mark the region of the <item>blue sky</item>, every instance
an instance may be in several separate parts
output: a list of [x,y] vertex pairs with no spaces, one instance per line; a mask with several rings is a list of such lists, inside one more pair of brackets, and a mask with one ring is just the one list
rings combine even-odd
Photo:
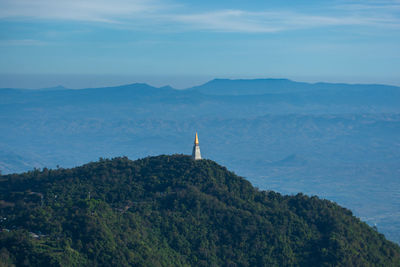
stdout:
[[0,0],[0,87],[10,86],[37,87],[62,84],[71,87],[97,86],[133,82],[147,82],[154,85],[170,84],[177,87],[183,87],[202,82],[215,77],[240,78],[258,78],[281,77],[304,81],[328,81],[335,82],[400,84],[400,0],[364,1],[283,1],[232,1],[126,0]]

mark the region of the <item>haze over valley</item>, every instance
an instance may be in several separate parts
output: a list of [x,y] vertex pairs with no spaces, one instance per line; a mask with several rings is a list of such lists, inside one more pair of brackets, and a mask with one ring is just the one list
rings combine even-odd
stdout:
[[395,86],[316,83],[312,84],[281,79],[236,80],[216,79],[199,86],[182,90],[176,90],[170,87],[155,88],[144,84],[134,84],[115,87],[72,90],[61,88],[42,90],[0,89],[0,169],[3,174],[41,168],[73,167],[103,157],[127,156],[132,159],[161,154],[190,153],[195,131],[199,133],[200,145],[203,157],[214,160],[248,179],[254,185],[264,190],[273,190],[286,194],[295,194],[299,192],[332,200],[350,209],[364,221],[377,228],[391,240],[400,242],[400,201],[398,189],[400,185],[400,88]]

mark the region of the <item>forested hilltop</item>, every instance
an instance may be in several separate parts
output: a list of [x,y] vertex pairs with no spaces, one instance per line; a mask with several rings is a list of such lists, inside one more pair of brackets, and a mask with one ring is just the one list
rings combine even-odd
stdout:
[[249,182],[210,160],[193,161],[190,157],[182,155],[151,157],[133,161],[126,158],[103,159],[72,169],[36,170],[25,173],[0,176],[0,228],[0,266],[203,266],[400,266],[400,247],[357,218],[348,210],[329,201],[303,195],[286,196],[270,191],[261,191],[253,187]]

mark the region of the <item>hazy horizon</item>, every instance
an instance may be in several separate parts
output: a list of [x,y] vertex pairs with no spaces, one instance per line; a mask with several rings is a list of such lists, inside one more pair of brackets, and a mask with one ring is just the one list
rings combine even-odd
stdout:
[[316,83],[320,82],[333,83],[364,84],[378,84],[396,86],[400,86],[400,82],[395,79],[369,79],[345,77],[340,78],[326,77],[307,77],[285,76],[275,76],[223,75],[123,75],[79,74],[0,74],[0,88],[37,89],[50,88],[60,86],[71,89],[78,89],[116,86],[137,83],[144,83],[156,87],[170,86],[176,89],[185,89],[203,84],[214,79],[289,79],[298,82]]

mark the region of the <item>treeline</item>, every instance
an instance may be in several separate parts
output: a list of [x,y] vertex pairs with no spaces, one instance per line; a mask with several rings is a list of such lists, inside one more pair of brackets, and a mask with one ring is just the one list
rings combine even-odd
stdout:
[[0,176],[0,228],[0,266],[203,266],[400,266],[400,246],[386,240],[383,235],[353,216],[351,212],[329,201],[303,195],[286,196],[270,191],[259,191],[248,182],[210,160],[193,161],[190,157],[181,155],[151,157],[133,161],[126,158],[104,159],[72,169],[34,170],[26,173]]

